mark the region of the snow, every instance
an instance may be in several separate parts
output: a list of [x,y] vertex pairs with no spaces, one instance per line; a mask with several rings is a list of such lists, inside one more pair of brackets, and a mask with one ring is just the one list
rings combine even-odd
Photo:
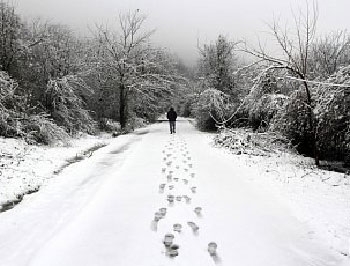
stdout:
[[[37,194],[26,195],[22,203],[7,212],[0,214],[0,265],[12,266],[31,265],[75,265],[119,265],[123,266],[148,265],[218,265],[275,266],[307,266],[349,265],[349,259],[339,253],[339,247],[345,251],[349,243],[341,244],[333,240],[334,236],[321,229],[330,214],[328,207],[337,208],[331,214],[336,222],[332,227],[349,239],[349,226],[343,227],[343,221],[349,218],[348,194],[338,194],[340,190],[324,189],[313,189],[311,184],[291,180],[287,187],[277,173],[294,171],[295,162],[288,157],[279,158],[281,164],[273,171],[265,172],[266,168],[279,161],[275,158],[250,158],[246,156],[235,156],[222,149],[214,148],[210,145],[211,135],[197,132],[187,120],[178,121],[177,134],[170,135],[167,123],[153,125],[129,135],[124,135],[110,141],[110,145],[100,149],[92,156],[63,170],[58,176],[45,183]],[[167,255],[162,240],[167,233],[175,234],[174,243],[179,245],[179,256],[171,258]],[[325,196],[324,192],[328,194],[320,204],[327,203],[323,217],[321,210],[309,213],[309,208],[320,208],[315,202]],[[154,214],[162,207],[168,208],[165,217],[158,222],[154,222]],[[217,255],[212,257],[208,252],[208,245],[211,241],[217,243]],[[176,222],[182,225],[182,232],[173,232],[173,226]],[[186,195],[192,199],[190,204],[183,198],[177,202],[177,195]],[[193,222],[200,227],[196,234],[187,222]],[[175,196],[174,204],[170,204],[167,200],[169,193]],[[193,211],[197,207],[202,207],[202,215],[198,215]],[[166,184],[164,193],[159,192],[159,184]],[[166,178],[172,170],[172,181]],[[324,183],[315,183],[319,188]],[[191,187],[196,187],[194,194]],[[315,197],[314,201],[307,197]],[[305,193],[299,193],[302,188]]]
[[97,136],[83,135],[81,137],[70,141],[67,146],[47,147],[49,146],[36,146],[28,145],[25,141],[18,139],[10,139],[0,138],[0,206],[5,203],[17,200],[18,196],[37,189],[54,176],[54,171],[59,171],[61,167],[78,157],[84,156],[84,152],[92,148],[107,145],[110,137],[106,135]]
[[[256,174],[252,175],[252,181],[278,195],[280,201],[284,201],[290,208],[293,213],[301,222],[309,224],[312,228],[308,233],[311,239],[315,235],[323,236],[324,241],[333,249],[344,254],[349,254],[350,226],[349,222],[350,216],[350,181],[348,177],[344,178],[344,174],[316,169],[312,169],[313,162],[309,159],[299,156],[294,156],[286,153],[284,156],[271,158],[267,161],[260,158],[249,158],[248,164],[259,166],[255,170]],[[301,164],[303,161],[307,165]]]
[[[349,254],[350,227],[349,223],[350,215],[350,176],[342,173],[321,170],[316,167],[313,159],[298,155],[290,151],[289,152],[283,147],[275,147],[266,143],[271,134],[270,141],[277,138],[272,134],[260,133],[258,134],[243,130],[235,130],[232,132],[235,142],[229,142],[230,146],[230,150],[226,150],[226,152],[238,153],[242,154],[238,156],[232,156],[233,163],[244,165],[251,173],[249,180],[268,192],[270,191],[279,196],[279,201],[285,201],[295,216],[301,221],[312,225],[313,230],[309,232],[310,238],[315,234],[320,234],[326,236],[324,240],[330,243],[331,248],[337,250],[338,253]],[[265,143],[262,147],[257,147],[250,145],[251,143],[247,141],[247,135],[253,143],[258,140],[260,144]],[[225,133],[216,139],[223,140],[228,133]],[[235,144],[236,142],[245,144],[244,146]],[[255,154],[262,156],[248,156]]]

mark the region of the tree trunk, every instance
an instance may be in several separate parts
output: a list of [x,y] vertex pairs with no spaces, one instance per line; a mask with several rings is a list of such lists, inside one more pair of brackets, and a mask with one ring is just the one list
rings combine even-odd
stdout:
[[318,147],[319,139],[318,135],[317,124],[315,120],[314,119],[313,109],[312,102],[311,94],[308,86],[306,81],[305,80],[304,76],[303,75],[304,82],[304,86],[306,90],[307,98],[307,102],[308,106],[307,109],[309,122],[310,126],[311,134],[312,147],[313,151],[312,151],[314,159],[315,159],[315,164],[318,166],[320,164],[319,159],[319,151]]
[[124,129],[126,128],[127,120],[127,109],[126,111],[127,103],[126,92],[125,85],[122,83],[120,86],[120,99],[119,114],[120,124],[122,129]]

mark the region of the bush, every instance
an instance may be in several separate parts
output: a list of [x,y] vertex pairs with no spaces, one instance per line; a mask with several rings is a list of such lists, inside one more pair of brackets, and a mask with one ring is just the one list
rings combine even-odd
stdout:
[[308,114],[307,105],[305,101],[307,96],[306,97],[305,88],[301,88],[291,94],[290,98],[286,101],[284,105],[281,109],[277,111],[274,117],[271,121],[270,130],[280,132],[282,133],[291,140],[293,145],[297,148],[298,152],[305,155],[312,156],[313,152],[314,135],[311,128],[310,122],[308,118]]
[[252,104],[249,110],[248,109],[249,115],[249,122],[253,129],[253,130],[266,131],[275,115],[279,111],[283,108],[284,104],[288,99],[290,97],[280,94],[266,94]]
[[0,72],[0,135],[5,137],[14,138],[22,138],[31,144],[41,144],[52,145],[58,142],[62,144],[66,144],[69,138],[65,128],[57,126],[52,120],[48,119],[49,115],[45,113],[39,114],[31,114],[25,98],[16,94],[16,89],[18,88],[18,84],[13,80],[9,76],[6,72]]
[[[305,102],[306,96],[305,89],[301,88],[291,94],[290,98],[286,101],[282,109],[277,111],[270,126],[270,130],[281,132],[290,139],[300,153],[311,156],[314,156],[313,145],[314,141],[316,141],[317,154],[321,160],[335,160],[342,161],[346,164],[349,159],[350,149],[350,92],[348,88],[336,86],[322,85],[324,86],[311,88],[314,104],[312,121],[315,127],[315,132],[311,129],[307,106]],[[350,66],[340,70],[329,78],[325,83],[350,84]]]
[[195,117],[196,122],[196,126],[199,130],[204,131],[209,131],[207,132],[213,131],[217,131],[217,128],[215,120],[211,117],[210,116],[208,111],[206,110],[196,110]]
[[225,126],[226,123],[235,109],[235,107],[230,101],[230,97],[222,92],[218,90],[214,89],[207,89],[201,93],[197,102],[194,108],[194,112],[196,120],[196,124],[199,129],[205,131],[214,131],[221,126]]
[[110,133],[115,132],[119,132],[121,131],[121,127],[119,122],[110,119],[104,118],[100,120],[99,125],[99,129],[106,132]]
[[269,156],[277,153],[290,151],[290,141],[283,136],[279,133],[270,132],[266,133],[260,133],[252,132],[251,129],[225,129],[218,133],[214,139],[215,145],[227,148],[233,152],[238,155],[245,154],[257,156]]
[[136,117],[132,116],[134,117],[129,118],[126,127],[126,132],[131,132],[138,128],[144,127],[146,124],[145,120],[142,118]]
[[49,103],[48,109],[52,117],[57,124],[67,129],[72,134],[78,133],[78,132],[95,133],[97,125],[95,121],[91,117],[89,111],[83,108],[85,104],[80,94],[86,93],[89,89],[82,80],[73,76],[68,76],[58,80],[50,80],[47,85],[46,95],[48,99]]
[[16,137],[20,128],[20,120],[24,115],[25,99],[16,95],[16,91],[18,87],[18,85],[6,72],[0,71],[0,135],[7,137]]
[[[317,91],[317,104],[315,110],[315,114],[317,118],[317,127],[318,143],[321,159],[333,160],[337,160],[345,162],[348,160],[347,157],[350,153],[350,92],[349,88],[324,86]],[[330,77],[327,82],[330,83],[350,84],[350,67],[345,67]]]
[[22,134],[23,138],[30,144],[34,144],[55,145],[67,145],[70,138],[69,134],[65,130],[65,129],[56,125],[53,121],[48,119],[47,115],[41,114],[43,115],[35,115],[31,116],[23,122]]

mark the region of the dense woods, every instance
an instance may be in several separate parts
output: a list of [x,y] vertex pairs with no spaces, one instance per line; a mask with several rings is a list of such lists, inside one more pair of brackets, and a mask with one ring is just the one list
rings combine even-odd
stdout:
[[[322,160],[336,160],[350,166],[350,39],[346,31],[335,31],[322,36],[317,35],[318,8],[316,4],[294,15],[293,29],[285,30],[277,19],[268,27],[280,50],[277,56],[266,51],[261,46],[257,49],[244,42],[231,40],[223,35],[207,44],[198,43],[199,64],[192,68],[185,66],[176,56],[166,49],[154,46],[151,42],[153,30],[144,28],[145,16],[138,11],[123,13],[110,24],[96,24],[91,27],[91,38],[80,38],[66,26],[52,23],[41,19],[23,20],[16,12],[15,8],[5,2],[0,3],[0,66],[0,136],[22,138],[32,144],[50,144],[67,139],[81,132],[93,134],[101,130],[128,132],[143,123],[153,121],[172,105],[179,111],[179,115],[195,117],[200,130],[214,130],[233,127],[249,127],[258,132],[274,131],[283,134],[300,153],[314,157],[317,164]],[[243,65],[243,58],[248,55],[251,62]]]

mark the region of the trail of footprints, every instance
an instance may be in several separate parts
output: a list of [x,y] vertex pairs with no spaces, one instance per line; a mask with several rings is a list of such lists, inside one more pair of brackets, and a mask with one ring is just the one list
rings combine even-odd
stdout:
[[[159,184],[159,193],[164,194],[165,199],[168,203],[169,211],[176,204],[184,203],[180,207],[187,208],[191,208],[193,212],[198,218],[202,218],[202,208],[199,206],[192,207],[192,197],[194,197],[197,191],[197,187],[193,185],[195,182],[196,175],[193,169],[192,159],[188,151],[186,142],[178,139],[172,136],[171,140],[165,147],[163,151],[163,156],[164,166],[161,171],[164,178],[164,183]],[[174,234],[170,233],[164,235],[163,242],[165,249],[165,255],[171,258],[177,257],[180,253],[180,246],[176,242]],[[194,236],[198,235],[200,231],[200,226],[190,219],[186,224],[174,223],[172,228],[167,229],[179,233],[183,230],[184,226],[188,226],[192,231]],[[152,223],[152,227],[156,232],[158,224],[162,219],[166,219],[168,209],[162,206],[155,214]],[[215,262],[218,262],[217,249],[217,244],[211,241],[208,245],[208,252]],[[184,194],[176,194],[177,190],[181,187],[183,191],[188,191]]]

